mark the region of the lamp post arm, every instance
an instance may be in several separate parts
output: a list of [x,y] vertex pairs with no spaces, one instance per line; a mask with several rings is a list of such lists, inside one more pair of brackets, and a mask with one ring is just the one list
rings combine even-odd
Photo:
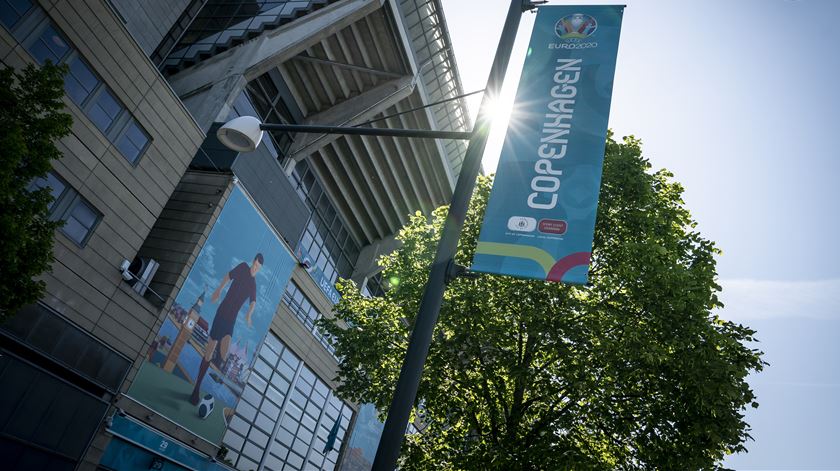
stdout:
[[274,124],[260,123],[260,129],[264,131],[279,131],[293,133],[307,133],[330,134],[353,135],[405,137],[431,139],[452,139],[469,140],[474,133],[468,132],[442,131],[434,130],[357,127],[313,125],[281,124]]

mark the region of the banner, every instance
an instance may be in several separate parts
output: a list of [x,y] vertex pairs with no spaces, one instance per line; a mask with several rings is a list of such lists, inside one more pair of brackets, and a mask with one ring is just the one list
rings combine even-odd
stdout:
[[577,284],[586,284],[594,229],[623,6],[547,6],[539,8],[512,114],[472,266],[474,271]]
[[220,442],[242,393],[259,347],[268,331],[294,267],[297,262],[240,188],[236,186],[228,199],[153,342],[129,390],[128,395],[185,428],[215,444]]

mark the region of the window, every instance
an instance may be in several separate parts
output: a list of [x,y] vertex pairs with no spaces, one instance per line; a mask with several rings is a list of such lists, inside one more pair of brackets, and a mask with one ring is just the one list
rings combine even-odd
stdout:
[[320,330],[315,324],[317,320],[323,317],[317,310],[309,299],[300,289],[294,281],[290,281],[283,296],[283,301],[298,318],[329,353],[335,357],[335,349],[332,339],[330,335]]
[[88,203],[81,198],[77,198],[73,203],[65,221],[62,231],[75,242],[83,246],[100,217],[99,213]]
[[62,34],[58,33],[52,24],[48,24],[43,30],[40,36],[30,44],[28,50],[37,61],[41,64],[48,60],[55,64],[59,64],[70,51],[70,46]]
[[135,164],[145,149],[150,140],[149,136],[141,126],[137,123],[135,119],[131,118],[122,135],[117,142],[117,147],[130,163]]
[[306,160],[302,160],[296,166],[292,174],[293,184],[299,195],[305,202],[311,213],[310,219],[301,238],[300,244],[314,262],[317,267],[321,269],[332,284],[340,277],[349,279],[352,274],[359,254],[359,248],[345,227],[343,222],[326,195],[323,191],[312,170]]
[[82,107],[97,87],[101,83],[84,60],[77,56],[68,61],[69,65],[69,71],[65,78],[65,92],[76,104]]
[[[236,469],[257,469],[260,463],[267,470],[334,469],[337,457],[352,417],[352,409],[334,395],[322,381],[274,335],[269,334],[259,351],[259,359],[269,363],[268,377],[253,371],[248,380],[249,400],[240,400],[223,441],[230,451],[227,457],[233,461]],[[272,386],[283,370],[291,370],[291,374],[283,374],[283,386],[278,390]]]
[[0,0],[0,21],[7,29],[11,30],[21,19],[28,11],[32,7],[32,3],[28,0]]
[[68,187],[57,175],[52,172],[47,174],[46,178],[36,178],[31,185],[31,191],[47,188],[49,189],[53,200],[48,207],[52,215],[52,210],[65,191]]
[[[22,23],[13,33],[37,61],[42,64],[48,60],[55,64],[66,64],[69,70],[65,77],[65,92],[68,96],[126,159],[131,165],[136,165],[151,141],[151,137],[120,101],[115,94],[93,70],[89,64],[70,43],[40,8],[31,8],[31,3],[26,0],[0,0],[0,18],[5,24],[9,15],[18,15],[15,24]],[[26,18],[22,20],[25,12]]]
[[382,271],[368,278],[365,284],[362,291],[365,296],[372,297],[381,297],[385,295],[385,289],[386,285],[382,277]]
[[54,200],[49,204],[50,220],[62,220],[66,223],[60,228],[64,234],[80,246],[84,246],[98,223],[102,217],[101,213],[91,204],[80,195],[54,172],[49,172],[46,177],[35,179],[30,186],[31,191],[45,188],[49,188]]
[[92,105],[88,110],[87,115],[91,120],[103,133],[107,133],[108,130],[119,115],[124,109],[108,89],[104,88],[94,100]]

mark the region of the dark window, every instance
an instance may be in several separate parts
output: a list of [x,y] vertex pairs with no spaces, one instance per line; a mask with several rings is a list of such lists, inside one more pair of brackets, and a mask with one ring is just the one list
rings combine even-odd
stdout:
[[48,207],[51,214],[56,205],[68,187],[66,183],[55,174],[53,172],[49,172],[45,177],[36,178],[33,182],[31,186],[33,190],[47,188],[49,189],[53,200]]
[[8,29],[13,28],[28,11],[32,7],[32,3],[28,0],[0,0],[0,21]]
[[32,190],[44,188],[49,188],[54,199],[50,204],[50,220],[64,220],[65,224],[61,229],[63,233],[80,246],[84,246],[97,223],[102,217],[101,213],[82,197],[60,177],[54,172],[49,172],[46,177],[35,179],[30,186]]
[[[0,332],[13,338],[28,349],[60,365],[55,371],[71,371],[98,386],[99,390],[82,385],[92,394],[101,395],[104,390],[116,395],[131,364],[129,360],[110,349],[88,334],[65,319],[39,304],[24,307],[0,327]],[[67,381],[80,383],[68,376]]]
[[84,245],[96,224],[101,216],[96,209],[79,196],[74,202],[66,217],[64,226],[62,227],[62,231],[75,242],[80,245]]
[[311,213],[310,219],[300,241],[300,245],[305,249],[315,263],[334,284],[339,277],[347,279],[352,275],[359,253],[359,247],[350,237],[341,218],[323,191],[312,170],[306,160],[302,160],[295,168],[292,174],[293,183],[299,196],[303,199]]
[[117,147],[123,155],[130,163],[135,164],[146,147],[150,140],[148,135],[142,127],[138,124],[136,120],[132,118],[129,122],[117,143]]
[[318,319],[322,317],[308,297],[303,293],[295,282],[290,281],[283,296],[283,300],[290,309],[322,345],[325,349],[335,357],[335,349],[332,338],[326,332],[322,332],[315,324]]
[[41,305],[31,305],[23,308],[0,327],[0,407],[0,455],[3,461],[2,469],[26,469],[73,470],[85,451],[105,414],[110,400],[118,391],[131,362],[63,318]]
[[56,30],[52,24],[48,24],[44,29],[42,33],[29,47],[29,51],[36,60],[42,64],[49,59],[54,64],[58,64],[71,50],[69,45],[65,38]]
[[[28,49],[39,64],[49,60],[57,64],[64,62],[68,65],[69,70],[65,77],[65,91],[68,96],[106,137],[124,156],[132,164],[136,164],[151,140],[150,136],[132,116],[126,118],[127,110],[112,91],[64,37],[55,25],[47,21],[39,37],[25,41],[29,44]],[[1,5],[10,0],[0,0]]]
[[122,106],[107,88],[104,88],[95,99],[87,114],[93,123],[104,133],[109,129],[120,113],[124,109]]
[[69,72],[65,77],[65,90],[67,94],[80,108],[93,93],[96,88],[101,82],[82,58],[77,56],[69,61]]
[[75,387],[27,363],[7,354],[0,357],[0,384],[4,385],[0,390],[0,420],[2,424],[0,446],[3,452],[4,469],[74,469],[75,462],[80,459],[108,406],[107,402],[89,395]]
[[373,297],[380,297],[384,296],[385,292],[385,286],[382,279],[382,273],[380,272],[370,277],[369,277],[365,286],[366,295]]

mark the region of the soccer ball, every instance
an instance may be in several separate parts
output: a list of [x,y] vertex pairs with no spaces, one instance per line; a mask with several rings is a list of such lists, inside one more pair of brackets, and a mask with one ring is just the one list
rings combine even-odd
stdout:
[[198,414],[200,418],[205,419],[210,415],[214,408],[214,397],[210,394],[206,394],[200,401],[198,405]]

